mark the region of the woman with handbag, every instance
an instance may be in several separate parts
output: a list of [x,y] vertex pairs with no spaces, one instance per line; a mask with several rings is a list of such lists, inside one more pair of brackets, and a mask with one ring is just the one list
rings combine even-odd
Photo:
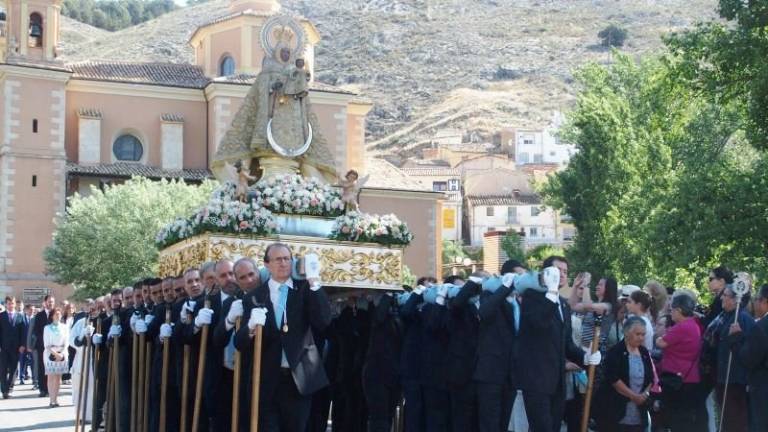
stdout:
[[608,352],[603,364],[604,379],[595,398],[597,407],[601,407],[594,413],[599,432],[644,432],[648,425],[648,410],[652,401],[649,397],[649,391],[654,381],[654,373],[650,354],[643,344],[647,328],[646,322],[641,317],[631,316],[625,322],[622,328],[624,337],[622,342],[616,344]]
[[56,307],[51,311],[51,323],[45,326],[43,335],[44,343],[44,363],[45,371],[47,376],[50,402],[49,407],[59,407],[58,400],[57,400],[60,388],[62,375],[69,371],[68,356],[68,350],[69,330],[65,323],[61,323],[62,312],[60,308]]
[[667,426],[674,432],[689,431],[693,432],[706,431],[708,426],[705,402],[707,396],[700,388],[699,358],[702,342],[701,328],[694,318],[695,301],[690,295],[678,295],[673,298],[671,305],[671,318],[674,324],[664,335],[656,340],[656,344],[663,352],[660,368],[662,391],[662,400]]

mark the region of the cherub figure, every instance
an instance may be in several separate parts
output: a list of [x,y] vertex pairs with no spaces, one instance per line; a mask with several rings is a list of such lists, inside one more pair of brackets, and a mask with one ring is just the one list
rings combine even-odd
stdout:
[[361,179],[359,179],[359,173],[353,169],[348,171],[344,177],[338,174],[339,180],[339,185],[342,189],[342,201],[345,206],[345,211],[359,211],[359,206],[358,202],[360,191],[369,179],[370,175],[367,175]]
[[254,181],[257,179],[249,174],[249,169],[250,165],[249,161],[241,160],[235,163],[235,167],[237,171],[237,185],[235,193],[236,198],[242,202],[247,202],[247,197],[249,185],[249,181]]

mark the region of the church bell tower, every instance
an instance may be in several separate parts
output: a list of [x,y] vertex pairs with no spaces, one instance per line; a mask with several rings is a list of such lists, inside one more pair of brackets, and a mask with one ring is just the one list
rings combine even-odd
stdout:
[[0,0],[0,43],[0,59],[4,61],[10,57],[22,58],[28,61],[37,62],[55,62],[57,55],[56,48],[59,42],[59,35],[61,0]]

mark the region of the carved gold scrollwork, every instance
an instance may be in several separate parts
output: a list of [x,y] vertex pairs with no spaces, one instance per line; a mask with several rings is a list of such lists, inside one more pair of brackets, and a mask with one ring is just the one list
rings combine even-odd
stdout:
[[[394,249],[383,247],[369,246],[359,247],[348,242],[328,243],[316,244],[314,239],[295,238],[286,241],[295,257],[302,257],[310,252],[318,254],[323,268],[321,277],[325,285],[367,288],[381,288],[396,289],[400,287],[402,275],[402,249]],[[267,247],[274,239],[254,239],[209,235],[205,235],[187,240],[181,245],[174,246],[161,252],[159,259],[159,273],[163,276],[179,274],[188,268],[198,266],[207,261],[213,261],[225,258],[234,259],[245,256],[252,257],[260,266]]]

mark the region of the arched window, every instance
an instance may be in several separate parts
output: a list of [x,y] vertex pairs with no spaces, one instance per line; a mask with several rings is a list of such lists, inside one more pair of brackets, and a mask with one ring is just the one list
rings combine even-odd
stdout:
[[29,20],[29,47],[42,47],[43,43],[43,21],[42,17],[39,13],[35,12],[30,15]]
[[220,63],[219,76],[227,76],[234,75],[235,71],[235,62],[232,57],[227,55],[227,56],[223,57]]
[[132,135],[128,134],[125,134],[118,137],[113,144],[113,151],[115,158],[119,161],[140,161],[143,154],[143,148],[139,139]]

